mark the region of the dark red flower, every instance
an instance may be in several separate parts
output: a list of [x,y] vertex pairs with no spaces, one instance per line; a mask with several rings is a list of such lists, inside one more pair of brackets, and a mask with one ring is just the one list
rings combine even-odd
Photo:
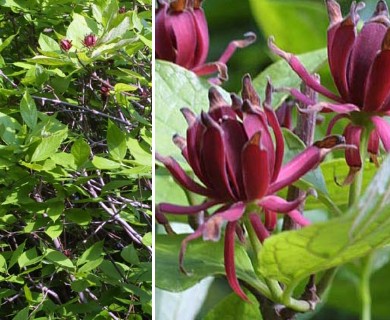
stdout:
[[83,41],[84,46],[90,48],[90,47],[94,47],[97,41],[97,36],[91,33],[92,34],[90,34],[86,36],[85,37]]
[[72,45],[72,40],[64,39],[63,38],[60,42],[60,46],[63,51],[69,51],[71,49]]
[[[319,164],[332,149],[339,148],[343,141],[339,139],[330,140],[322,145],[318,144],[312,145],[285,165],[282,165],[284,145],[281,129],[270,103],[272,88],[268,86],[266,100],[261,108],[260,100],[251,83],[250,76],[245,76],[243,80],[242,99],[232,94],[232,104],[227,103],[214,87],[209,92],[210,110],[197,117],[188,109],[181,109],[189,125],[186,138],[175,136],[174,141],[180,148],[184,157],[201,183],[191,179],[174,158],[157,155],[157,159],[164,164],[178,183],[187,190],[205,196],[207,200],[199,205],[185,207],[167,203],[157,204],[156,217],[160,223],[167,225],[167,220],[163,213],[183,215],[196,214],[211,207],[218,206],[213,214],[204,221],[197,230],[183,241],[180,256],[180,264],[182,271],[183,257],[188,242],[202,236],[206,240],[219,240],[222,222],[227,221],[225,236],[225,266],[228,280],[234,291],[244,299],[246,298],[238,283],[234,266],[234,233],[241,234],[242,229],[238,222],[243,215],[247,215],[260,241],[264,240],[275,227],[278,212],[287,214],[298,224],[303,226],[309,223],[297,209],[303,198],[289,202],[275,195],[278,191],[296,181]],[[261,218],[264,214],[264,222]]]
[[254,42],[256,38],[253,33],[247,33],[245,39],[232,41],[227,48],[218,61],[213,63],[206,63],[209,47],[209,40],[208,27],[205,15],[201,5],[202,0],[196,0],[192,1],[182,0],[171,1],[165,0],[159,0],[156,12],[156,25],[155,29],[156,43],[156,57],[159,59],[170,61],[193,71],[199,75],[206,75],[219,71],[221,80],[227,77],[226,64],[237,48],[243,48]]
[[[379,141],[381,141],[385,150],[390,152],[390,125],[381,117],[390,113],[390,22],[386,2],[381,0],[377,4],[376,9],[371,19],[366,22],[358,34],[357,25],[359,21],[358,11],[364,7],[364,3],[352,3],[349,15],[343,19],[339,4],[334,0],[326,0],[330,21],[328,32],[328,60],[332,76],[339,92],[339,97],[319,84],[307,71],[296,57],[277,48],[270,38],[270,47],[273,52],[285,59],[306,84],[312,89],[337,103],[322,103],[312,108],[318,110],[333,111],[339,113],[331,122],[328,129],[329,134],[337,121],[343,118],[348,118],[353,122],[345,128],[344,133],[347,143],[355,144],[358,148],[346,151],[346,160],[351,169],[348,181],[362,167],[359,150],[362,130],[372,130],[369,139],[368,150],[374,160],[379,151]],[[315,104],[297,90],[292,89],[291,92],[295,97],[308,104]]]

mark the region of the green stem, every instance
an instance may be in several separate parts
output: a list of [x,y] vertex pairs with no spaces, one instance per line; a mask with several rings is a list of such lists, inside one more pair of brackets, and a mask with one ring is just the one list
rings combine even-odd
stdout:
[[370,282],[370,278],[372,270],[373,255],[375,254],[371,253],[363,260],[363,268],[361,277],[360,282],[360,292],[362,303],[362,307],[361,320],[371,320],[371,305]]
[[361,135],[360,148],[360,156],[362,164],[362,165],[361,169],[357,172],[353,182],[350,187],[349,194],[349,202],[348,206],[351,207],[357,202],[360,196],[362,189],[363,175],[365,163],[367,152],[368,143],[370,132],[367,128],[363,128],[362,131]]

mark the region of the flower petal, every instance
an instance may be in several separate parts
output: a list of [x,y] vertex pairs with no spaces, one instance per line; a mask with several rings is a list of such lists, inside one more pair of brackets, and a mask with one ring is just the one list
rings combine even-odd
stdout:
[[242,151],[242,167],[243,179],[247,200],[261,199],[266,193],[271,179],[267,152],[267,149],[262,146],[262,132],[260,131],[253,135],[253,136],[244,147]]
[[223,137],[223,132],[219,125],[206,113],[202,111],[202,120],[206,127],[203,137],[200,155],[201,157],[201,167],[214,192],[217,194],[218,198],[230,201],[235,199],[235,195],[234,195],[230,185],[227,173],[226,150],[225,143]]
[[328,58],[331,72],[337,88],[344,100],[348,101],[349,97],[348,91],[347,74],[349,58],[356,38],[356,26],[353,20],[353,17],[349,16],[342,22],[338,25],[328,30]]
[[220,203],[219,201],[215,200],[209,200],[199,205],[187,206],[176,205],[168,203],[159,203],[156,208],[157,211],[161,213],[166,213],[178,215],[183,215],[196,214],[209,208],[215,205]]
[[292,201],[287,201],[282,198],[278,196],[270,195],[262,198],[258,203],[258,205],[265,208],[265,209],[280,213],[285,213],[293,210],[298,208],[301,203],[306,199],[306,195],[304,193],[302,196]]
[[354,145],[358,148],[354,149],[346,149],[345,152],[345,158],[348,165],[347,166],[360,168],[362,166],[362,162],[360,156],[360,139],[362,131],[362,127],[351,124],[348,124],[344,131],[344,135],[346,140],[346,143]]
[[363,27],[356,39],[355,44],[350,57],[350,68],[348,81],[351,101],[361,107],[363,106],[364,100],[365,89],[368,73],[378,51],[381,47],[381,44],[386,32],[386,26],[381,23],[374,21],[368,21]]
[[166,20],[169,18],[167,14],[168,6],[166,3],[163,2],[159,4],[159,8],[156,13],[155,18],[155,36],[157,40],[155,42],[155,46],[156,58],[165,60],[173,62],[175,61],[175,54],[174,47],[172,42],[170,33],[168,32],[166,24]]
[[325,137],[322,141],[318,141],[298,155],[282,167],[276,181],[272,183],[268,191],[268,194],[273,194],[286,186],[295,182],[311,170],[318,166],[318,165],[329,152],[336,148],[345,147],[342,137],[336,135]]
[[193,66],[194,67],[204,64],[206,60],[208,54],[209,46],[209,41],[208,26],[203,9],[199,8],[193,11],[195,25],[196,29],[197,39],[197,43]]
[[220,62],[227,63],[238,47],[239,48],[244,48],[255,42],[256,38],[256,34],[252,32],[249,32],[244,34],[245,39],[231,41],[226,49],[218,60]]
[[234,257],[235,235],[236,222],[229,222],[226,227],[225,236],[224,258],[225,262],[225,269],[227,277],[229,284],[235,293],[245,301],[250,301],[246,295],[242,290],[238,281],[236,273]]
[[390,79],[389,75],[390,71],[390,28],[389,28],[383,41],[382,49],[377,55],[369,71],[367,81],[365,87],[364,106],[363,111],[379,111],[386,100],[386,98],[390,96]]
[[265,227],[260,218],[256,213],[252,213],[249,215],[249,219],[257,236],[261,243],[263,243],[266,238],[269,237],[270,233],[268,231]]
[[294,210],[287,213],[287,215],[294,221],[301,226],[305,226],[310,225],[310,221],[303,216],[301,212],[297,210]]
[[339,102],[343,102],[343,99],[339,97],[318,83],[317,79],[314,77],[307,71],[298,58],[290,53],[285,52],[279,48],[274,44],[274,39],[270,36],[268,43],[270,50],[275,54],[279,56],[284,59],[303,81],[311,88],[315,91],[331,99]]
[[387,121],[383,119],[378,116],[373,116],[371,119],[375,126],[378,134],[385,150],[387,151],[385,152],[390,152],[390,125]]
[[187,174],[181,167],[177,161],[172,157],[164,157],[157,153],[156,154],[156,159],[164,164],[164,165],[178,183],[183,187],[192,192],[209,197],[213,197],[213,192],[205,188],[197,183],[191,178]]

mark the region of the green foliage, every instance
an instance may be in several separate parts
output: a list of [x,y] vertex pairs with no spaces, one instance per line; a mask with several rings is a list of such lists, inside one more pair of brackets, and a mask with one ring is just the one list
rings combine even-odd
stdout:
[[[151,227],[151,50],[151,1],[128,2],[115,0],[83,1],[0,1],[0,142],[0,318],[28,319],[107,319],[151,319],[151,243],[149,239]],[[93,33],[97,39],[95,44],[88,47],[83,44],[84,37]],[[59,44],[65,39],[71,41],[72,47],[67,51]]]

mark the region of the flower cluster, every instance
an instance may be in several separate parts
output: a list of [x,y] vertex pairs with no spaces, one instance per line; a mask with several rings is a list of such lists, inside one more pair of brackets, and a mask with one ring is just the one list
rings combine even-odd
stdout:
[[227,80],[227,69],[226,64],[237,48],[242,48],[247,46],[255,41],[256,37],[253,33],[247,33],[244,40],[238,40],[232,41],[217,62],[210,63],[206,63],[209,47],[209,40],[208,27],[205,15],[201,5],[202,0],[178,0],[174,1],[160,0],[156,12],[156,25],[155,29],[156,45],[155,49],[157,58],[173,62],[185,68],[192,70],[199,75],[207,75],[218,71],[220,80]]
[[188,241],[201,237],[206,240],[219,241],[222,224],[227,221],[225,235],[225,268],[229,283],[236,293],[246,300],[246,296],[240,287],[235,273],[234,258],[234,245],[235,233],[239,236],[244,233],[239,220],[245,216],[250,222],[259,240],[263,241],[276,226],[277,213],[286,214],[299,225],[304,226],[310,223],[297,209],[304,199],[305,195],[293,201],[287,201],[274,194],[283,188],[293,183],[318,165],[331,150],[345,146],[341,137],[335,136],[314,144],[284,165],[282,163],[284,152],[284,142],[281,129],[271,105],[272,86],[268,84],[266,98],[261,108],[260,99],[253,87],[249,76],[245,76],[243,80],[242,98],[232,94],[230,105],[214,87],[209,92],[210,108],[208,112],[203,112],[198,117],[188,109],[181,109],[189,125],[186,137],[175,136],[174,141],[181,150],[184,157],[200,182],[193,180],[172,157],[167,157],[157,154],[157,158],[167,168],[178,183],[187,190],[204,196],[208,199],[203,204],[185,207],[167,203],[160,203],[156,209],[156,218],[160,223],[168,225],[164,213],[191,215],[215,207],[215,209],[196,230],[183,241],[180,256],[180,266],[183,271],[183,257]]
[[368,152],[376,163],[376,156],[379,152],[379,145],[381,141],[385,150],[390,152],[390,125],[381,117],[390,114],[390,79],[388,75],[390,70],[390,22],[386,2],[381,0],[377,4],[376,9],[371,19],[366,22],[358,34],[357,25],[359,21],[358,11],[364,7],[364,3],[353,3],[349,14],[346,18],[342,17],[339,4],[334,0],[326,0],[330,21],[328,32],[328,57],[330,70],[339,93],[339,97],[319,84],[305,69],[299,60],[294,56],[281,50],[270,39],[270,47],[273,52],[285,59],[306,84],[317,92],[336,102],[322,103],[318,105],[296,90],[292,89],[291,93],[298,99],[310,105],[314,105],[311,110],[318,110],[333,111],[339,114],[332,119],[328,128],[328,134],[332,131],[333,127],[337,121],[343,118],[348,118],[351,122],[345,128],[343,133],[347,143],[355,145],[357,149],[350,149],[346,151],[346,160],[351,169],[349,176],[346,181],[351,182],[355,173],[360,169],[364,160],[360,156],[360,147],[363,131],[369,130]]

